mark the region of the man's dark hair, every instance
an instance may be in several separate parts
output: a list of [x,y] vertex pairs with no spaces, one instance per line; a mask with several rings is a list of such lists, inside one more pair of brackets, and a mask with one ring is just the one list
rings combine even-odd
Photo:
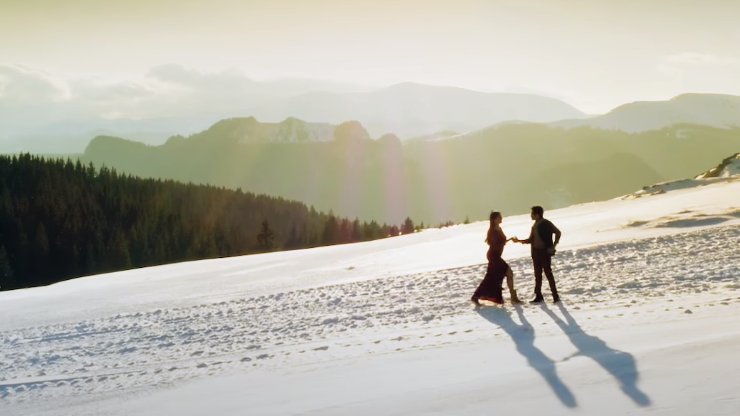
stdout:
[[497,211],[491,211],[490,215],[489,216],[489,221],[491,221],[491,222],[496,218],[501,216],[501,213]]
[[531,212],[540,216],[541,217],[542,217],[544,213],[544,209],[540,206],[534,206],[532,207],[531,208]]

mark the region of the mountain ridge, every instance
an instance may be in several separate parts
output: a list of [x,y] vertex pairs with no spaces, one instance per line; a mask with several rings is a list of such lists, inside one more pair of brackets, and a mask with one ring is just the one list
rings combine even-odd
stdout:
[[[628,133],[584,127],[569,129],[534,123],[507,124],[435,141],[401,141],[395,134],[372,139],[362,123],[355,121],[335,126],[333,139],[308,142],[241,141],[227,135],[222,137],[210,130],[185,138],[172,139],[167,145],[153,146],[127,143],[121,139],[99,138],[89,146],[82,160],[143,176],[237,188],[302,201],[324,211],[332,210],[341,215],[398,224],[407,216],[426,223],[460,221],[467,216],[476,218],[494,207],[510,212],[520,212],[535,202],[551,208],[623,195],[648,184],[692,176],[740,147],[740,129],[730,130],[703,126],[681,125],[644,133]],[[240,122],[259,127],[255,118]]]
[[334,123],[352,119],[361,121],[374,137],[387,133],[393,133],[405,138],[424,135],[432,131],[446,130],[467,131],[478,129],[501,121],[516,120],[546,122],[569,118],[586,117],[585,113],[558,99],[534,94],[481,92],[458,87],[434,86],[408,82],[370,91],[343,93],[313,92],[299,95],[276,104],[254,107],[251,112],[263,119],[279,119],[288,115],[307,120],[321,120]]
[[620,105],[603,115],[577,120],[563,120],[551,123],[551,125],[568,128],[587,126],[598,128],[619,130],[627,132],[639,132],[659,129],[677,124],[697,124],[721,128],[732,128],[740,126],[740,96],[725,94],[703,93],[683,93],[667,100],[649,101],[637,101]]

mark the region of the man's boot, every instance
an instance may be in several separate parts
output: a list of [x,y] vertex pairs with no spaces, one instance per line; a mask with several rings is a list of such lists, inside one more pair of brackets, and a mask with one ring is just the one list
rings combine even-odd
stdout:
[[560,302],[560,298],[558,294],[553,294],[553,303],[558,303]]
[[536,295],[534,299],[529,302],[532,304],[536,304],[543,303],[544,301],[544,297],[543,299],[542,295]]

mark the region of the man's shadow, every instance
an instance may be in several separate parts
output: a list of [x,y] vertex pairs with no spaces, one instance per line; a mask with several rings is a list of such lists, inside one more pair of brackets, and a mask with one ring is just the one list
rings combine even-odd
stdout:
[[622,391],[639,406],[645,407],[651,404],[650,398],[636,386],[639,375],[634,357],[629,353],[611,348],[600,338],[587,334],[583,330],[562,304],[557,304],[565,320],[565,322],[551,310],[543,305],[543,309],[555,322],[569,338],[571,342],[578,350],[573,356],[579,355],[591,358],[613,376],[619,383]]
[[562,403],[569,408],[577,407],[576,399],[570,390],[557,375],[555,362],[534,345],[535,332],[525,317],[520,306],[516,306],[516,311],[521,324],[517,324],[512,318],[509,311],[497,308],[478,308],[477,312],[484,318],[503,329],[514,340],[518,352],[525,357],[532,368],[539,372]]

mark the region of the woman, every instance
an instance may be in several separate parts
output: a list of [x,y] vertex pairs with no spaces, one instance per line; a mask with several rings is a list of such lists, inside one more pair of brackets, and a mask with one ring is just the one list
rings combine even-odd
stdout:
[[487,257],[489,262],[486,274],[484,278],[472,296],[471,301],[479,306],[479,299],[483,299],[491,301],[498,304],[503,304],[502,287],[503,278],[505,275],[510,293],[512,305],[521,303],[514,288],[513,279],[513,272],[507,263],[503,260],[502,255],[505,244],[509,241],[506,237],[501,228],[502,216],[500,212],[492,211],[489,217],[490,224],[486,239],[489,249],[487,253]]

